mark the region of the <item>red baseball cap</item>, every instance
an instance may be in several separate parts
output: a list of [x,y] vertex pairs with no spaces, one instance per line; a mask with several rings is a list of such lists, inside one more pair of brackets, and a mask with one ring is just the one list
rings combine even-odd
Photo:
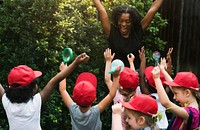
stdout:
[[195,74],[194,74],[191,72],[178,72],[175,77],[173,81],[169,82],[171,81],[165,81],[164,83],[169,86],[172,86],[183,87],[197,91],[199,91],[200,90],[199,85],[198,79]]
[[[151,87],[155,88],[155,84],[152,73],[150,72],[153,70],[154,66],[150,66],[146,68],[144,73],[145,73],[146,78],[148,82]],[[165,79],[163,74],[161,73],[160,74],[160,78],[163,85],[165,80]]]
[[79,106],[86,107],[90,105],[95,101],[96,97],[97,80],[96,76],[93,74],[88,72],[84,72],[80,74],[77,79],[75,85],[73,92],[73,99]]
[[138,73],[127,67],[123,68],[125,69],[120,73],[119,83],[124,90],[125,88],[125,90],[129,88],[133,88],[134,92],[135,91],[138,85],[139,80],[138,77]]
[[122,105],[126,108],[136,111],[141,112],[147,115],[152,116],[157,114],[158,110],[158,105],[155,99],[149,95],[143,94],[135,94],[131,99],[129,102],[122,102]]
[[17,83],[17,84],[21,84],[22,85],[18,87],[17,88],[18,88],[21,87],[25,87],[31,83],[34,79],[42,75],[42,72],[38,71],[34,71],[29,67],[25,65],[20,65],[15,67],[10,71],[10,72],[8,76],[8,80],[9,88],[15,89],[16,87],[12,87],[12,84]]

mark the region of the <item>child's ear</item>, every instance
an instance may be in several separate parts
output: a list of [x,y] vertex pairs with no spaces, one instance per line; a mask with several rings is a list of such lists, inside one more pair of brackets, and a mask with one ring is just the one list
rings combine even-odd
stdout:
[[140,126],[144,126],[145,124],[146,119],[145,118],[144,116],[140,116],[137,121],[137,122]]
[[191,91],[188,89],[187,89],[183,92],[185,92],[185,94],[187,97],[191,95]]

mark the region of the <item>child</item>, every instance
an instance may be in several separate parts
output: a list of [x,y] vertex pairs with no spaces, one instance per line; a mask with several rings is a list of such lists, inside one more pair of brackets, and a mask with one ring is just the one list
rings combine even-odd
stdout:
[[53,90],[64,77],[69,76],[69,75],[79,64],[87,62],[89,59],[89,55],[88,57],[85,53],[81,53],[83,54],[78,55],[74,61],[70,64],[68,68],[66,68],[61,72],[60,72],[54,76],[42,90],[41,92],[37,93],[38,86],[37,79],[37,78],[41,76],[43,74],[39,71],[35,71],[33,70],[29,67],[25,65],[20,65],[13,68],[10,72],[8,76],[8,83],[9,87],[5,90],[5,94],[4,92],[4,88],[0,85],[0,97],[2,97],[2,102],[4,109],[5,109],[9,124],[9,129],[12,130],[41,130],[40,122],[40,118],[41,106],[47,99],[49,97]]
[[[135,94],[130,100],[129,102],[123,102],[113,105],[112,108],[113,113],[112,114],[112,130],[123,130],[121,120],[121,115],[123,111],[124,111],[127,116],[127,117],[125,120],[131,128],[131,129],[136,130],[150,126],[153,126],[156,120],[157,110],[158,112],[158,106],[156,100],[149,95],[141,94]],[[124,109],[125,107],[125,111]]]
[[[157,92],[155,88],[155,84],[152,73],[150,72],[152,71],[154,67],[152,66],[150,66],[146,68],[145,71],[145,76],[147,81],[146,82],[146,86],[149,90],[149,93],[144,93],[146,94],[150,94],[154,97],[155,97],[156,100],[158,104],[158,111],[161,115],[162,113],[162,118],[156,122],[157,127],[161,130],[167,129],[168,124],[168,120],[165,111],[166,113],[166,111],[165,107],[162,106],[159,99]],[[161,72],[160,77],[162,84],[164,84],[165,79],[163,75],[162,74]]]
[[[120,74],[119,82],[120,86],[118,86],[118,91],[117,89],[116,95],[113,100],[115,104],[122,101],[129,101],[131,97],[135,94],[136,89],[138,86],[139,79],[138,78],[138,74],[135,70],[134,64],[133,63],[135,58],[133,54],[131,54],[127,55],[127,56],[130,66],[130,68],[126,67],[124,67],[124,69]],[[109,74],[108,73],[110,69],[111,63],[113,59],[115,54],[111,54],[111,49],[107,48],[104,53],[104,57],[106,61],[105,74],[105,82],[110,90],[112,82],[111,78],[111,75]],[[127,128],[126,127],[126,122],[124,120],[124,114],[122,114],[122,121],[123,129],[129,129]]]
[[[152,73],[150,72],[153,70],[154,66],[149,66],[145,68],[146,64],[145,65],[146,61],[145,55],[144,53],[142,57],[140,57],[141,61],[142,65],[141,63],[142,68],[140,72],[140,84],[141,92],[144,94],[150,94],[155,97],[158,104],[158,111],[161,115],[162,113],[162,118],[156,122],[157,127],[161,130],[166,129],[168,125],[168,121],[166,113],[166,109],[162,106],[159,100],[157,92],[155,88],[155,84]],[[166,60],[162,63],[166,66],[172,66],[171,63],[171,55],[173,48],[169,48],[167,55],[168,63],[167,65]],[[165,79],[161,72],[160,78],[162,82],[163,84],[165,80]],[[168,71],[171,72],[170,69],[172,68],[168,68]],[[145,128],[145,130],[149,129],[147,128]]]
[[[174,121],[173,120],[172,128],[169,129],[176,130],[192,130],[198,127],[200,118],[199,111],[199,107],[197,94],[199,94],[199,89],[200,91],[198,80],[196,76],[191,72],[181,72],[177,73],[173,81],[172,78],[171,78],[164,68],[165,67],[161,64],[159,67],[155,67],[152,71],[152,72],[156,87],[159,98],[162,105],[171,112],[176,115],[176,117]],[[177,105],[169,100],[168,96],[165,91],[161,82],[160,77],[160,72],[162,72],[166,79],[165,85],[166,84],[172,87],[171,88],[174,94],[174,99],[180,103],[180,106]]]
[[[97,81],[96,76],[91,73],[87,72],[84,72],[79,75],[76,81],[75,86],[73,90],[72,99],[66,90],[66,79],[60,82],[59,90],[61,94],[63,100],[65,104],[68,108],[70,112],[72,128],[72,130],[101,130],[102,128],[102,123],[100,119],[100,113],[104,111],[104,110],[112,101],[116,93],[117,88],[119,85],[119,72],[121,68],[122,67],[118,67],[116,71],[116,72],[113,73],[113,83],[108,95],[96,105],[92,107],[92,103],[96,100],[96,95]],[[66,67],[62,66],[61,70],[62,70]]]
[[[127,55],[127,56],[130,66],[130,68],[126,67],[124,67],[124,69],[120,74],[119,84],[120,84],[119,88],[114,99],[114,103],[116,103],[122,101],[128,101],[135,93],[135,91],[138,86],[139,79],[138,78],[138,74],[135,70],[134,64],[133,63],[135,58],[133,54],[131,54]],[[111,70],[110,69],[111,63],[113,59],[115,54],[111,54],[111,49],[107,48],[104,53],[104,57],[106,61],[105,74],[105,82],[110,90],[112,84],[111,75],[107,73]]]

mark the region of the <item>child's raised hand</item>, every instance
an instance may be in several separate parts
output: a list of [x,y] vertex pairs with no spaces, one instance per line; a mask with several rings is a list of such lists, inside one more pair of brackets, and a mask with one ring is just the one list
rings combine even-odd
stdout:
[[156,79],[160,78],[160,68],[158,66],[154,67],[154,68],[151,72],[153,76],[154,79]]
[[111,51],[111,49],[107,48],[104,52],[104,57],[106,61],[110,61],[110,63],[113,59],[115,55],[115,53],[112,54]]
[[87,61],[91,58],[85,53],[83,53],[79,55],[75,58],[74,62],[76,62],[78,64],[83,64],[87,62],[89,62]]
[[166,61],[166,59],[165,58],[161,58],[161,63],[160,61],[159,67],[161,71],[165,70],[167,66]]
[[66,65],[62,62],[59,67],[60,72],[61,71],[66,67],[67,67],[67,63]]
[[123,108],[121,103],[117,103],[113,105],[112,106],[112,113],[115,114],[121,115],[121,114],[124,110],[124,106]]
[[171,62],[171,56],[173,49],[173,47],[169,48],[166,58],[168,62]]
[[172,67],[172,60],[171,56],[173,49],[173,47],[169,48],[166,58],[167,62],[167,67]]
[[121,69],[121,66],[118,66],[115,71],[115,72],[112,73],[113,77],[118,77],[120,73]]
[[129,63],[133,63],[134,59],[135,61],[135,56],[131,53],[127,55],[127,60],[128,58]]
[[147,60],[146,59],[145,54],[145,50],[143,45],[141,48],[142,49],[137,51],[139,52],[139,57],[141,61]]

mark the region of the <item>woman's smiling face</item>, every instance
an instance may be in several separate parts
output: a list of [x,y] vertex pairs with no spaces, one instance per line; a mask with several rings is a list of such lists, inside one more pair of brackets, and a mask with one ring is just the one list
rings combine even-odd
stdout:
[[119,16],[118,25],[119,29],[122,36],[126,38],[129,36],[132,24],[131,23],[130,14],[128,13],[122,13],[120,17]]

